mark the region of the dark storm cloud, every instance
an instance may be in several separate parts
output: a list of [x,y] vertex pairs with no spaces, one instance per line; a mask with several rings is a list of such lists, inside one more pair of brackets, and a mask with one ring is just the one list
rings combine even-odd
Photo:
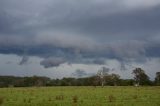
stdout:
[[[67,1],[63,0],[45,0],[47,1],[39,0],[15,0],[11,1],[7,0],[0,0],[0,53],[7,54],[15,54],[19,55],[23,57],[24,49],[28,50],[27,51],[27,55],[32,56],[38,56],[44,59],[40,64],[47,68],[57,66],[66,62],[69,63],[97,64],[105,64],[105,60],[110,59],[117,59],[123,63],[131,61],[145,61],[146,58],[160,57],[160,30],[160,13],[160,2],[157,0],[149,1],[151,0],[124,0],[120,1],[116,0],[87,0],[77,1],[71,0]],[[24,57],[20,63],[27,59]],[[58,58],[62,58],[60,60],[54,58]]]
[[100,36],[109,40],[113,40],[114,39],[118,40],[137,39],[137,40],[140,39],[140,40],[145,39],[147,39],[143,37],[148,37],[156,35],[154,34],[159,34],[160,22],[158,21],[160,17],[159,10],[160,12],[160,6],[157,6],[147,10],[143,9],[138,11],[136,10],[119,13],[111,15],[104,14],[103,16],[88,17],[87,16],[85,20],[75,21],[77,22],[73,23],[73,26],[80,27],[79,29],[83,31],[81,32],[85,32],[92,36],[94,35],[94,36],[98,38]]

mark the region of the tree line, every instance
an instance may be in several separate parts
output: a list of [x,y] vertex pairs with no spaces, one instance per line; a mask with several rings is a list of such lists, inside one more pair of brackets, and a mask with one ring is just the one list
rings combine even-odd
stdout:
[[102,68],[102,69],[98,71],[96,75],[88,77],[82,78],[67,78],[57,79],[53,79],[46,77],[36,76],[28,77],[24,77],[6,76],[0,76],[0,87],[23,87],[40,86],[103,86],[130,86],[137,85],[135,86],[144,85],[150,85],[154,86],[155,85],[159,86],[160,84],[160,72],[158,72],[157,71],[156,76],[154,81],[151,81],[148,75],[147,75],[143,69],[139,68],[134,69],[132,72],[132,73],[134,76],[134,78],[132,79],[122,79],[121,80],[120,75],[112,73],[113,74],[109,74],[105,67]]

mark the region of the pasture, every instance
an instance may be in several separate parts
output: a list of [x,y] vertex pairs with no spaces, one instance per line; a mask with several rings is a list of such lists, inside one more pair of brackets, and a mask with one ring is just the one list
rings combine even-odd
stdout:
[[69,87],[40,87],[20,88],[0,88],[0,106],[160,106],[160,87],[133,87],[127,86],[117,87],[105,86],[104,88],[98,87],[88,87],[84,86],[80,87],[73,86]]

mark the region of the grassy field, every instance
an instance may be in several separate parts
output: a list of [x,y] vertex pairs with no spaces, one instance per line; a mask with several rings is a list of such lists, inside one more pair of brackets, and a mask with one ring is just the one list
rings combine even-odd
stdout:
[[22,88],[0,88],[0,105],[3,106],[160,106],[160,87],[107,87],[107,86],[103,88],[99,87],[93,88],[95,87],[42,87]]

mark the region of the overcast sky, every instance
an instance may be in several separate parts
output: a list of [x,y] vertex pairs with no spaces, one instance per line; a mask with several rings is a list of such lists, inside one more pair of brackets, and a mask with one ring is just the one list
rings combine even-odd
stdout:
[[160,71],[160,20],[160,0],[0,0],[0,75],[30,76],[33,75],[47,76],[53,78],[59,78],[73,76],[77,74],[91,75],[95,73],[103,66],[110,68],[110,72],[116,73],[120,74],[123,78],[132,78],[131,71],[136,67],[140,67],[144,69],[149,76],[153,79],[157,71]]

